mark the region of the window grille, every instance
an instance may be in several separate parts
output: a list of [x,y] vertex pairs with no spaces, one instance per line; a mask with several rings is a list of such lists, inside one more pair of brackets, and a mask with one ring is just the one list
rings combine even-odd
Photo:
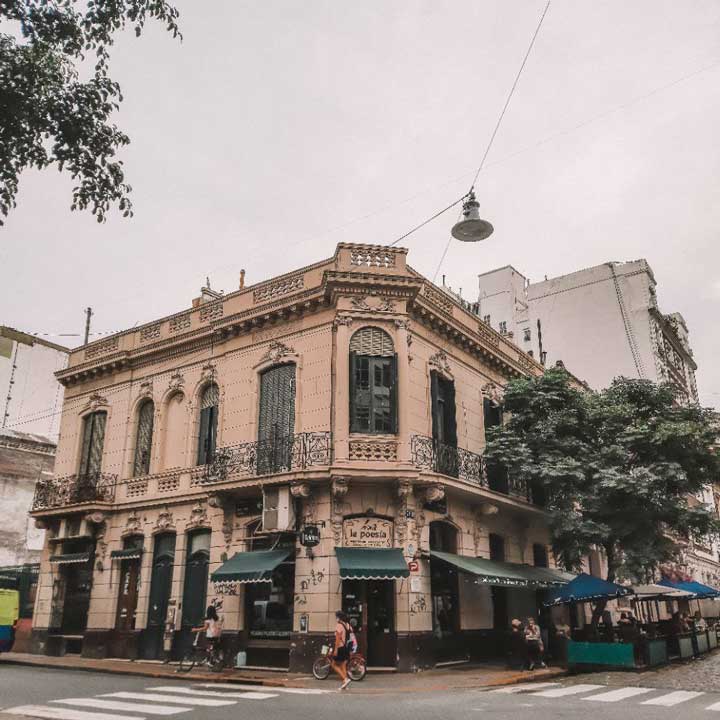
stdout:
[[294,364],[286,364],[265,371],[260,377],[260,406],[258,426],[258,471],[261,475],[290,469],[293,444],[295,415],[296,369]]
[[84,418],[83,437],[80,468],[79,475],[90,475],[101,471],[105,429],[107,416],[106,412],[102,411],[90,414]]
[[355,332],[350,341],[350,352],[360,355],[364,355],[380,357],[390,357],[394,355],[394,346],[391,337],[381,329],[373,327],[366,327]]
[[151,400],[147,400],[141,405],[138,416],[138,424],[133,472],[133,476],[136,477],[149,474],[153,431],[154,413],[154,404]]
[[217,438],[217,431],[219,396],[219,390],[217,385],[211,384],[204,391],[201,398],[200,429],[198,441],[198,451],[197,464],[200,465],[211,463],[214,458]]

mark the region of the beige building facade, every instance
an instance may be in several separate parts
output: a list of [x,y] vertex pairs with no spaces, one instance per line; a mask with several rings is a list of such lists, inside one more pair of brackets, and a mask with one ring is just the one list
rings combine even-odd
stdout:
[[501,422],[502,389],[510,379],[543,370],[538,363],[408,266],[406,249],[342,243],[330,259],[223,296],[206,290],[191,309],[78,348],[58,376],[65,392],[54,478],[38,482],[32,515],[46,532],[33,626],[36,653],[155,658],[183,653],[210,603],[222,605],[224,647],[242,663],[307,670],[333,631],[336,610],[348,612],[370,665],[410,670],[460,658],[497,655],[509,618],[537,614],[538,591],[563,581],[553,565],[541,492],[506,479],[482,459],[486,425]]

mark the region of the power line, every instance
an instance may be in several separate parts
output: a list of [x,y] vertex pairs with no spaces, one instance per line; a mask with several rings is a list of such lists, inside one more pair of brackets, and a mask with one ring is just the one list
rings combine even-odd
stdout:
[[395,246],[396,244],[441,215],[457,205],[465,199],[468,195],[463,195],[462,197],[456,200],[450,205],[436,213],[432,216],[398,238],[392,243],[391,242],[390,247]]

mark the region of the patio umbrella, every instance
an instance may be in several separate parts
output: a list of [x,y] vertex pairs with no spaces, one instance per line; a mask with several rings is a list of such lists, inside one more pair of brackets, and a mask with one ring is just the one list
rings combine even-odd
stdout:
[[633,588],[606,581],[597,577],[582,573],[566,585],[560,588],[551,590],[546,593],[546,598],[544,605],[548,606],[586,602],[605,599],[609,600],[633,594]]

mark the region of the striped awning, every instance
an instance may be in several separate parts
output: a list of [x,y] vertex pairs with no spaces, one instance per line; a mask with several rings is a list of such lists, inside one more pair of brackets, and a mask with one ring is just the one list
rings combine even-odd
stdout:
[[122,549],[110,551],[111,559],[115,560],[119,560],[140,559],[143,553],[143,548],[128,548],[126,549]]
[[291,548],[284,549],[245,552],[237,553],[228,560],[217,570],[211,574],[211,580],[218,591],[229,589],[236,585],[241,584],[265,582],[271,582],[273,571],[295,551]]
[[89,561],[92,555],[90,551],[82,553],[75,553],[52,555],[49,560],[51,564],[61,565],[64,564],[74,564],[85,563]]
[[336,547],[335,551],[339,566],[341,579],[369,579],[388,580],[409,577],[410,573],[400,548],[354,548]]

